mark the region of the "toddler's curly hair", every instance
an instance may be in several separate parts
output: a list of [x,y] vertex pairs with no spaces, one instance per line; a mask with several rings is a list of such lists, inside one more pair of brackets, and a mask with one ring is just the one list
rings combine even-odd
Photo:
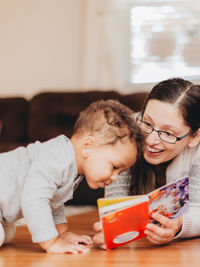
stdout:
[[99,100],[92,103],[84,110],[80,114],[75,124],[74,128],[73,135],[80,135],[86,133],[90,135],[98,136],[103,144],[114,144],[118,141],[123,141],[125,137],[128,137],[130,141],[134,141],[137,146],[137,150],[140,151],[142,146],[143,141],[143,137],[141,133],[140,129],[136,122],[134,118],[134,114],[132,110],[123,104],[116,100],[108,99],[110,100]]

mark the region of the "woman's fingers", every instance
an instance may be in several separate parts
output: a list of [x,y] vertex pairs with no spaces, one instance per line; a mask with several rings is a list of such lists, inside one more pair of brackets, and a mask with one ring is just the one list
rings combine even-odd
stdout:
[[95,244],[99,245],[103,245],[105,242],[103,232],[101,232],[93,236],[93,240]]
[[93,228],[95,232],[96,232],[98,233],[93,236],[93,242],[98,245],[101,249],[105,249],[107,248],[105,242],[103,231],[102,224],[100,222],[96,222],[95,224],[94,222]]
[[151,217],[156,221],[159,223],[157,224],[152,224],[154,223],[147,224],[145,232],[146,236],[147,234],[147,239],[151,242],[155,244],[162,244],[169,243],[174,237],[177,232],[181,229],[182,225],[182,217],[175,219],[170,219],[158,213],[153,213]]
[[95,222],[93,226],[93,228],[95,232],[99,232],[103,230],[101,222]]

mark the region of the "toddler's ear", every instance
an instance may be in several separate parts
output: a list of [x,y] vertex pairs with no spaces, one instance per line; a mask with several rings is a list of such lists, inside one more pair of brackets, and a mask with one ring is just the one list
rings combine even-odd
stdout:
[[95,146],[96,142],[94,137],[92,136],[88,136],[83,140],[82,147],[82,153],[83,157],[87,158],[92,152]]
[[192,138],[189,142],[188,146],[190,147],[194,147],[200,143],[200,129],[198,129]]

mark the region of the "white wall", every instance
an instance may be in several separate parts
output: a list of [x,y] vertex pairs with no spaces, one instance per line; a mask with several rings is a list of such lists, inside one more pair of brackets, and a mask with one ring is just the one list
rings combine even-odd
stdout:
[[81,32],[82,0],[0,0],[0,97],[15,96],[24,96],[29,98],[34,94],[40,91],[49,90],[56,90],[75,89],[79,88],[79,76],[80,68],[79,66],[81,46]]

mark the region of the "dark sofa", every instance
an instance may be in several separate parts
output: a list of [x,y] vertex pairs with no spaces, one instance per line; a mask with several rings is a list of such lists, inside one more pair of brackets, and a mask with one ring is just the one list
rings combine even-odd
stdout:
[[[27,99],[21,97],[5,98],[0,98],[0,152],[5,152],[14,149],[19,146],[25,146],[29,143],[37,140],[44,141],[62,134],[64,134],[71,138],[73,126],[81,110],[88,106],[92,102],[99,99],[116,99],[130,107],[135,111],[139,111],[147,94],[146,92],[129,94],[121,94],[115,91],[90,91],[88,92],[46,92],[38,94],[28,101]],[[74,199],[69,202],[69,204],[90,205],[96,205],[96,199],[103,196],[103,189],[93,190],[89,188],[84,179],[75,192]]]

